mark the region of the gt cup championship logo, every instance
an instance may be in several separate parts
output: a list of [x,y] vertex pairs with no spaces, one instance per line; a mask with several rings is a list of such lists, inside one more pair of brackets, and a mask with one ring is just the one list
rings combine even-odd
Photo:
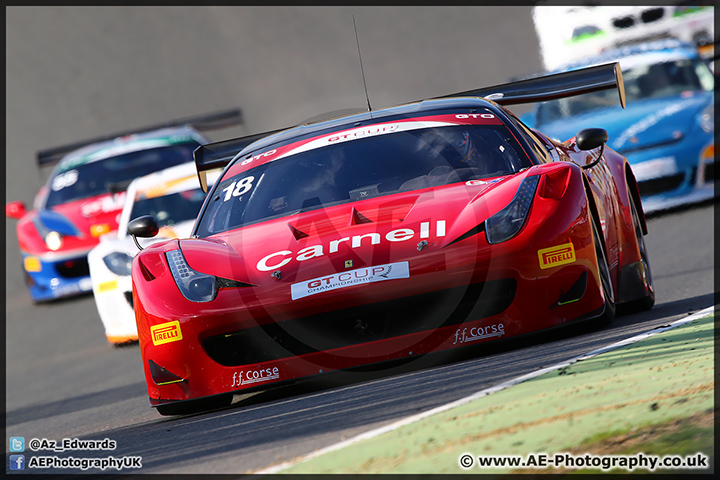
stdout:
[[409,278],[409,263],[406,261],[395,263],[362,268],[337,274],[319,277],[291,285],[291,296],[293,300],[302,298],[324,292],[354,285],[372,283],[387,280],[403,278]]

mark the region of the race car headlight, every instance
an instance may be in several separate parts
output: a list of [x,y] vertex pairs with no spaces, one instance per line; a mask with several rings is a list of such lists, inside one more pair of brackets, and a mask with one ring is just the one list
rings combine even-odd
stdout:
[[50,231],[45,237],[44,239],[47,246],[50,250],[55,251],[59,249],[62,245],[62,237],[58,232],[54,231]]
[[185,298],[193,302],[208,302],[214,299],[217,291],[216,284],[216,277],[198,272],[190,268],[180,250],[174,250],[166,253],[168,264],[176,284]]
[[119,252],[113,252],[103,258],[103,261],[109,270],[116,275],[121,276],[129,276],[131,272],[132,261],[133,257],[125,253]]
[[714,109],[712,104],[706,107],[700,115],[698,119],[699,124],[702,129],[707,133],[712,133],[714,129]]
[[485,232],[488,243],[493,244],[501,243],[515,236],[523,226],[537,187],[539,176],[528,176],[522,181],[515,195],[512,200],[507,206],[485,221]]

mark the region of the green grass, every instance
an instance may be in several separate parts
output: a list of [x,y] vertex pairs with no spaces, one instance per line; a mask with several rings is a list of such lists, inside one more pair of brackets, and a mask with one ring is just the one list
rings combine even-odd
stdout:
[[709,473],[714,471],[714,409],[709,409],[695,415],[659,424],[648,424],[621,431],[606,432],[593,435],[587,441],[567,451],[576,455],[588,453],[596,455],[633,455],[641,452],[646,455],[665,456],[692,456],[699,452],[709,457],[709,470],[687,469],[657,469],[651,472],[646,469],[637,469],[631,472],[621,469],[616,469],[604,472],[598,469],[556,470],[537,470],[531,469],[517,470],[512,473],[604,473],[608,474],[627,473],[641,474],[652,473],[676,474],[689,473]]

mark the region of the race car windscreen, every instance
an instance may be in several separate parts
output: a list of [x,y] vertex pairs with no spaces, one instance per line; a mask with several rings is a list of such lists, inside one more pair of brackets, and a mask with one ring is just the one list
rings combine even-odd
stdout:
[[[699,91],[712,91],[714,87],[714,77],[706,63],[700,60],[682,59],[678,60],[646,65],[638,65],[627,69],[623,68],[623,77],[627,104],[634,102],[671,96],[679,96]],[[537,124],[540,125],[583,114],[603,108],[621,108],[618,102],[617,92],[613,89],[596,92],[542,103],[538,105],[537,114]]]
[[47,208],[73,201],[108,193],[111,184],[126,182],[138,177],[176,165],[193,161],[193,150],[201,144],[195,142],[187,143],[142,150],[111,157],[105,159],[76,165],[57,171],[49,184],[49,192],[45,207]]
[[196,219],[206,195],[202,190],[198,188],[150,198],[140,198],[134,202],[129,218],[131,219],[146,215],[151,215],[155,217],[159,227],[169,226],[173,226],[180,223]]
[[220,181],[201,216],[196,233],[199,237],[204,237],[268,219],[358,200],[477,179],[495,177],[512,174],[533,164],[504,125],[457,125],[398,132],[345,142],[295,154],[251,169]]

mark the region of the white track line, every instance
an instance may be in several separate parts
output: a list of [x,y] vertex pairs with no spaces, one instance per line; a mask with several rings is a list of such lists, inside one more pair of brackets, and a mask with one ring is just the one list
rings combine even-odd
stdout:
[[701,311],[672,323],[609,345],[554,365],[537,370],[475,393],[447,404],[404,418],[376,429],[367,431],[349,439],[334,444],[289,461],[272,466],[253,473],[262,474],[274,474],[295,465],[354,444],[364,440],[373,438],[401,427],[419,421],[428,417],[468,403],[474,400],[497,392],[547,373],[616,349],[639,341],[714,313],[714,307],[709,307]]

